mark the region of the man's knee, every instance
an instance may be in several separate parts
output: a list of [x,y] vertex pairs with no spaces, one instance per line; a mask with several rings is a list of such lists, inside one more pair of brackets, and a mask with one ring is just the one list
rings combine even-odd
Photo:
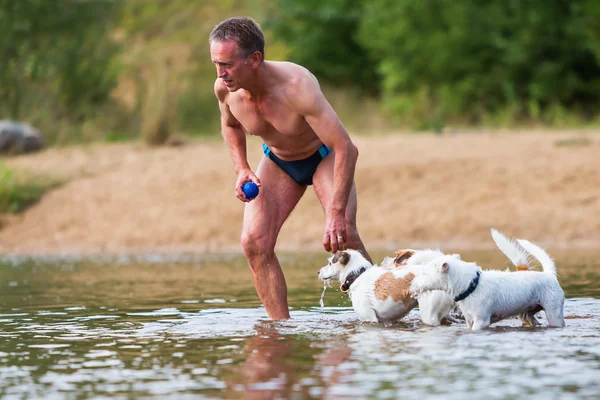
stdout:
[[254,256],[267,254],[273,251],[275,246],[275,240],[267,234],[263,232],[253,231],[249,230],[243,232],[241,238],[241,245],[244,252],[246,256],[250,258]]

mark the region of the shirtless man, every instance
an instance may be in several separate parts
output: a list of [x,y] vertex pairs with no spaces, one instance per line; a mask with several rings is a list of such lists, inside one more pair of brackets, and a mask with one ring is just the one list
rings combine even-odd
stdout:
[[[312,184],[325,212],[325,229],[323,241],[324,250],[334,252],[345,247],[360,250],[369,257],[359,236],[356,225],[357,199],[353,180],[358,151],[335,112],[322,94],[317,80],[307,69],[293,63],[264,61],[264,37],[260,28],[251,18],[228,18],[215,27],[209,37],[211,57],[218,74],[214,88],[221,112],[222,134],[229,149],[236,175],[235,194],[245,205],[241,244],[249,263],[255,286],[269,316],[273,319],[289,319],[286,283],[274,249],[282,225],[304,193],[308,185]],[[264,155],[254,174],[247,161],[245,132],[262,137]],[[241,188],[249,180],[260,186],[260,194],[252,200],[246,198]]]

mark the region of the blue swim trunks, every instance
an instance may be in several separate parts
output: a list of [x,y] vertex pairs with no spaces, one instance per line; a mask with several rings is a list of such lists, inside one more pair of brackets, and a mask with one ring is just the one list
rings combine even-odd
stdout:
[[323,144],[322,144],[315,153],[306,159],[290,161],[284,161],[275,156],[265,143],[263,143],[263,153],[299,184],[308,185],[312,185],[312,179],[317,167],[323,158],[333,151]]

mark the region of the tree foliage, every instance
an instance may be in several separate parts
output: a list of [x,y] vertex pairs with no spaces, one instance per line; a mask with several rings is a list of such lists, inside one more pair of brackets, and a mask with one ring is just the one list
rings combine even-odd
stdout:
[[[216,24],[229,17],[237,15],[248,15],[260,22],[270,0],[200,1],[178,0],[128,0],[123,7],[123,16],[120,26],[126,33],[125,46],[132,51],[126,56],[124,78],[135,81],[139,106],[151,99],[152,94],[147,92],[161,79],[159,75],[163,73],[165,63],[171,65],[166,72],[169,81],[168,98],[164,98],[172,109],[169,123],[175,130],[180,129],[192,134],[218,133],[220,126],[220,119],[218,105],[213,89],[217,71],[210,58],[208,39],[209,34]],[[153,119],[144,115],[149,108],[140,107],[141,120]],[[159,98],[150,101],[158,102]]]
[[287,44],[290,52],[290,60],[302,65],[324,81],[338,86],[362,89],[375,94],[379,89],[379,76],[374,57],[365,50],[358,38],[358,28],[361,18],[363,3],[351,0],[334,0],[330,1],[310,0],[303,1],[279,0],[266,21],[265,27],[271,31],[274,38]]
[[167,94],[156,95],[151,100],[162,104],[174,132],[218,132],[219,126],[218,107],[212,91],[215,74],[209,55],[207,35],[217,22],[235,15],[247,15],[256,19],[265,30],[267,59],[287,59],[307,67],[330,90],[333,85],[343,99],[377,99],[392,116],[402,116],[401,121],[430,128],[441,127],[449,120],[467,123],[528,120],[555,123],[573,115],[590,119],[598,116],[600,108],[600,2],[596,0],[469,0],[454,2],[447,0],[329,0],[231,0],[191,2],[187,0],[0,0],[0,118],[24,119],[38,126],[49,143],[57,142],[47,132],[70,129],[120,132],[124,138],[139,135],[141,122],[152,107],[141,106],[152,97],[151,88],[164,64],[169,84]]
[[2,116],[15,119],[27,117],[34,105],[39,106],[39,100],[54,111],[54,117],[68,116],[75,119],[82,118],[84,105],[93,106],[105,102],[116,83],[117,76],[116,59],[119,49],[110,34],[113,18],[118,10],[118,2],[109,1],[47,0],[0,0],[0,96],[0,112]]
[[[466,116],[472,120],[510,107],[517,118],[524,116],[539,118],[547,110],[557,106],[590,111],[600,102],[600,59],[597,51],[598,42],[592,35],[591,1],[585,0],[572,0],[488,1],[468,0],[457,2],[446,0],[374,0],[366,3],[361,21],[360,35],[363,45],[379,56],[386,102],[394,110],[400,113],[440,114],[445,117]],[[418,109],[423,103],[427,106],[425,110]],[[594,4],[597,23],[598,8]]]

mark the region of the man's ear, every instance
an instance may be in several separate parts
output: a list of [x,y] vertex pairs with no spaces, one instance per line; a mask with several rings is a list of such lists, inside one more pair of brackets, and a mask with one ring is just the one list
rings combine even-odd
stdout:
[[255,52],[251,54],[248,58],[248,60],[252,67],[256,68],[257,67],[258,67],[263,60],[262,52],[256,51]]

